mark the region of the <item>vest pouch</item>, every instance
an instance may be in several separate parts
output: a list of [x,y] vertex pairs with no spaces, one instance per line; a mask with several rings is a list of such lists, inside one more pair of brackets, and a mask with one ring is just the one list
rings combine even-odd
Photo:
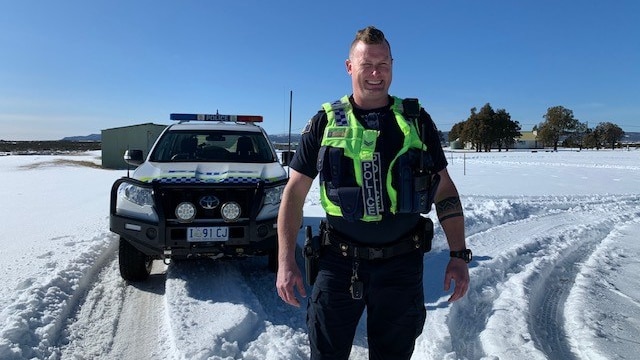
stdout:
[[339,200],[339,205],[344,219],[349,222],[353,222],[357,220],[361,219],[364,214],[364,205],[362,195],[362,189],[359,187],[342,187],[337,189],[338,196]]
[[340,201],[337,188],[333,188],[329,183],[325,186],[327,198],[334,204],[338,205],[339,207]]
[[328,187],[337,188],[344,186],[349,186],[355,183],[352,160],[344,156],[344,149],[330,146],[323,146],[319,149],[317,164],[317,169],[320,175],[320,181],[331,185]]
[[412,213],[413,203],[412,196],[413,198],[413,173],[410,155],[407,153],[399,157],[397,161],[399,183],[397,189],[397,205],[399,213]]
[[397,172],[399,176],[399,180],[397,192],[398,200],[398,213],[429,213],[433,202],[433,197],[437,188],[437,183],[433,183],[436,177],[439,181],[439,177],[430,173],[426,165],[431,163],[431,159],[426,153],[422,157],[424,164],[423,166],[424,172],[420,172],[420,150],[411,149],[397,159]]
[[426,152],[422,158],[423,164],[423,169],[426,169],[425,175],[426,184],[421,184],[420,186],[427,194],[426,204],[424,208],[425,210],[419,212],[424,213],[429,212],[435,199],[435,195],[440,181],[440,177],[439,174],[431,172],[434,165],[433,161],[431,156]]

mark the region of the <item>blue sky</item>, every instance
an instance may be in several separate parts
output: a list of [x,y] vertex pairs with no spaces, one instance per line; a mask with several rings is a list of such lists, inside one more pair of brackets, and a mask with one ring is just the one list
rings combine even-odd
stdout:
[[0,0],[0,140],[55,140],[67,136],[95,134],[104,129],[149,122],[169,124],[169,112],[263,114],[265,129],[272,134],[287,132],[289,121],[289,93],[293,91],[292,130],[299,133],[309,118],[325,103],[352,92],[350,80],[343,64],[356,31],[371,24],[384,31],[393,48],[394,77],[390,92],[400,97],[418,97],[441,130],[448,131],[452,125],[468,118],[471,108],[490,103],[494,109],[504,109],[527,130],[542,121],[548,107],[560,105],[572,110],[576,118],[592,127],[606,120],[617,124],[627,131],[640,133],[640,1],[462,0],[436,1],[274,1],[246,0],[224,1],[122,1],[118,0],[70,1]]

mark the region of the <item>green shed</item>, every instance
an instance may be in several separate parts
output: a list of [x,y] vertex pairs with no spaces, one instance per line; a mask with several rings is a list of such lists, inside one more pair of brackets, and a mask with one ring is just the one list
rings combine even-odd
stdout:
[[102,152],[102,167],[110,169],[125,169],[129,166],[123,159],[124,152],[129,149],[138,149],[143,151],[145,158],[151,147],[167,125],[162,125],[149,123],[135,125],[101,130]]

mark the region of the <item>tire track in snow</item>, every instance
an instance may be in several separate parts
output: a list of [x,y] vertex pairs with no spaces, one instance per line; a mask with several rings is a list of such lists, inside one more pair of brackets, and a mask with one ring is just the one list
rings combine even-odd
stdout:
[[73,322],[74,315],[82,305],[85,300],[86,296],[97,280],[101,271],[113,260],[116,246],[111,234],[100,234],[89,241],[89,246],[82,241],[78,241],[82,252],[61,271],[53,275],[50,280],[42,284],[36,283],[17,298],[14,304],[9,306],[4,311],[11,314],[4,323],[4,327],[0,331],[0,358],[7,359],[40,358],[56,357],[60,352],[60,348],[67,342],[67,327],[69,322]]
[[[599,244],[594,252],[581,264],[575,283],[568,296],[565,320],[573,351],[579,358],[604,358],[633,359],[638,357],[637,353],[639,348],[640,328],[637,321],[640,317],[640,281],[637,277],[637,267],[640,263],[640,244],[637,240],[637,235],[640,231],[640,209],[636,214],[635,221],[616,225],[615,229]],[[579,303],[581,306],[571,306]]]
[[[138,359],[147,358],[180,359],[179,352],[175,350],[174,342],[169,335],[164,294],[166,277],[164,273],[166,266],[160,262],[154,262],[152,273],[149,279],[144,283],[128,284],[120,277],[117,258],[112,260],[104,269],[88,293],[84,302],[80,307],[73,322],[65,329],[68,334],[66,344],[61,350],[62,358],[94,359]],[[113,250],[114,257],[118,250]]]
[[[567,336],[564,324],[564,310],[566,300],[579,270],[579,263],[585,259],[593,252],[595,248],[613,229],[613,223],[609,221],[604,221],[594,228],[589,228],[586,235],[581,237],[582,241],[578,243],[576,247],[569,247],[557,259],[553,259],[538,276],[534,276],[529,285],[531,289],[530,296],[529,328],[535,345],[545,354],[547,359],[556,360],[570,360],[575,358],[567,341]],[[558,240],[563,241],[564,236],[560,236]]]
[[565,306],[568,296],[574,285],[582,264],[589,259],[590,255],[610,236],[616,232],[615,228],[624,223],[631,223],[637,221],[640,216],[640,205],[637,198],[619,199],[614,205],[607,204],[604,210],[618,214],[623,214],[601,218],[599,223],[586,225],[575,247],[569,247],[566,252],[562,252],[559,258],[547,267],[548,271],[542,271],[537,278],[532,279],[530,286],[531,290],[530,311],[529,321],[531,334],[537,346],[550,360],[567,360],[576,358],[568,341],[569,336],[565,324]]
[[143,358],[164,359],[179,359],[179,353],[176,349],[174,341],[169,335],[169,326],[165,298],[166,266],[160,261],[154,261],[152,273],[149,279],[143,283],[128,285],[120,276],[117,261],[108,276],[119,288],[123,288],[121,311],[119,312],[111,339],[112,343],[109,355],[111,359],[139,359]]
[[[546,295],[547,311],[534,312],[530,317],[542,317],[537,323],[529,323],[529,290],[521,284],[532,284],[529,277],[545,272],[546,276],[559,276],[551,271],[559,260],[559,268],[589,254],[593,247],[606,236],[607,229],[596,236],[586,236],[590,245],[583,248],[572,257],[553,258],[571,246],[579,246],[582,240],[574,238],[576,233],[587,234],[603,226],[609,230],[615,221],[625,221],[624,217],[612,219],[608,207],[615,206],[628,211],[617,210],[612,213],[632,213],[638,209],[638,198],[602,197],[583,202],[572,199],[573,207],[561,207],[556,199],[548,199],[548,204],[544,205],[544,199],[538,199],[532,205],[532,213],[537,213],[540,207],[554,210],[549,214],[526,217],[522,220],[510,221],[479,232],[469,237],[469,242],[475,253],[479,265],[471,269],[472,283],[466,298],[451,308],[448,321],[451,335],[451,346],[458,356],[474,359],[487,355],[514,358],[520,356],[526,358],[553,358],[552,351],[537,344],[550,338],[538,329],[546,324],[558,324],[552,331],[557,334],[562,331],[562,324],[555,321],[554,311],[561,310],[566,295],[561,295],[572,285],[576,270],[564,285],[568,288],[561,293]],[[517,241],[515,245],[506,240],[513,237],[526,238],[531,240]],[[539,277],[539,287],[545,287],[547,277]],[[566,342],[566,338],[558,335],[555,342]],[[569,347],[564,343],[565,354]],[[456,329],[466,329],[462,333]]]
[[[88,294],[64,331],[67,335],[59,352],[63,358],[93,358],[116,359],[133,358],[194,359],[223,358],[262,359],[267,358],[308,359],[308,342],[304,325],[305,308],[296,309],[283,303],[275,291],[275,274],[267,271],[266,256],[236,260],[214,260],[206,259],[176,263],[167,267],[156,260],[151,278],[141,284],[128,284],[120,278],[115,252],[112,248],[110,261],[89,285]],[[280,344],[273,341],[281,338]]]

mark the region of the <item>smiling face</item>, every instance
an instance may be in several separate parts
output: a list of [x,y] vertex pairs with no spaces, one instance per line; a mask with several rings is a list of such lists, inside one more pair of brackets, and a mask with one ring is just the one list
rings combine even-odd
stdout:
[[346,68],[352,79],[353,96],[356,106],[363,109],[372,109],[386,106],[388,103],[388,92],[392,78],[392,60],[389,46],[386,42],[378,44],[367,44],[359,40],[351,49],[349,59],[346,60]]

